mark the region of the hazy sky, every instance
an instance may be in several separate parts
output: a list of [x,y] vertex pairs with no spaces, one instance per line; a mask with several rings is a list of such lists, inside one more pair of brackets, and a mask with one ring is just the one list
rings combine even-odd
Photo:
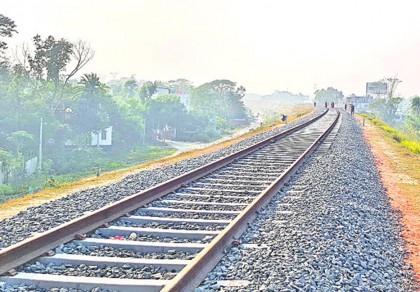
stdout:
[[85,72],[96,72],[100,74],[115,72],[125,76],[135,75],[140,79],[165,81],[176,78],[187,78],[197,85],[215,79],[230,79],[244,85],[248,92],[269,93],[276,89],[312,94],[315,88],[333,86],[346,93],[364,94],[366,82],[397,75],[402,81],[396,92],[408,96],[420,93],[420,1],[328,0],[289,1],[171,0],[113,0],[26,0],[0,0],[0,13],[12,18],[18,26],[19,34],[13,37],[13,42],[29,42],[37,32],[44,37],[48,35],[76,40],[81,39],[89,42],[96,52],[94,60],[86,67]]

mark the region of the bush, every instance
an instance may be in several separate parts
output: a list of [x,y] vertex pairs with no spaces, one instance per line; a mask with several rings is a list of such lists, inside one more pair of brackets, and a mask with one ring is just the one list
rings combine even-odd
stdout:
[[391,135],[392,139],[393,139],[398,142],[399,142],[400,144],[403,139],[399,134],[395,132],[396,133],[391,133]]
[[4,196],[13,195],[15,192],[14,188],[8,185],[4,184],[0,184],[0,196]]
[[44,186],[47,187],[57,187],[61,184],[57,179],[56,177],[52,176],[46,178]]
[[420,143],[415,141],[405,140],[401,142],[401,146],[402,145],[414,153],[419,154],[420,154]]

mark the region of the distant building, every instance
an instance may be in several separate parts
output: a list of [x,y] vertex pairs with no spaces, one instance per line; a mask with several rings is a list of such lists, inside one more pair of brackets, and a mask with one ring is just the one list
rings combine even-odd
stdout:
[[159,96],[169,94],[171,93],[171,90],[168,88],[161,87],[157,87],[155,93],[150,97],[153,99],[157,98]]
[[95,146],[105,148],[110,148],[112,145],[112,133],[113,127],[111,126],[107,128],[99,131],[93,132],[91,134],[91,146]]
[[369,112],[369,106],[373,101],[373,97],[369,95],[365,96],[357,96],[353,94],[353,95],[350,96],[346,98],[346,103],[349,104],[353,104],[355,107],[355,112],[358,113],[362,113]]
[[183,103],[187,111],[189,112],[190,108],[190,95],[188,93],[181,91],[177,91],[172,94],[179,96],[177,97],[180,97],[180,102]]
[[158,96],[170,94],[178,96],[180,98],[180,102],[183,103],[187,111],[189,112],[190,108],[190,96],[188,93],[181,91],[173,91],[172,93],[171,89],[162,87],[158,87],[157,86],[156,91],[151,97],[152,99],[156,99]]

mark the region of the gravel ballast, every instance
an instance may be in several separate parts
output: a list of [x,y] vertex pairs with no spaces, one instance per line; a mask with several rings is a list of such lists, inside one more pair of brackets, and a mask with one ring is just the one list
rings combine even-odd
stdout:
[[303,123],[319,114],[319,112],[302,119],[291,123],[280,128],[253,136],[229,147],[220,150],[213,153],[182,161],[168,166],[153,170],[147,170],[128,176],[119,182],[110,185],[77,192],[68,196],[41,205],[36,207],[31,207],[10,218],[0,221],[0,250],[21,241],[33,235],[50,229],[73,219],[134,194],[206,164],[226,156],[268,138],[273,135],[282,132],[295,126]]
[[101,277],[108,278],[131,279],[143,279],[166,280],[171,280],[176,274],[176,270],[168,271],[167,269],[159,267],[139,266],[134,267],[126,264],[121,267],[87,265],[83,264],[77,265],[71,265],[65,264],[61,265],[49,264],[44,264],[37,262],[35,263],[29,264],[21,268],[21,272],[68,276],[87,277]]
[[[196,292],[207,291],[417,291],[412,269],[405,261],[407,254],[400,234],[399,213],[391,209],[389,199],[383,187],[371,153],[363,137],[361,129],[353,117],[343,112],[343,122],[335,140],[328,152],[312,157],[309,163],[302,167],[289,183],[259,215],[239,240],[244,244],[255,244],[250,247],[243,245],[230,249],[223,259],[196,290]],[[233,280],[228,282],[222,280]]]

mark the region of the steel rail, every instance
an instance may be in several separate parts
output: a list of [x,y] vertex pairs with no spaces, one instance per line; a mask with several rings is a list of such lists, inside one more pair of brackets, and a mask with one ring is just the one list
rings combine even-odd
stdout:
[[259,195],[255,198],[253,202],[244,209],[220,234],[213,239],[211,243],[204,248],[193,260],[172,279],[170,283],[163,288],[160,292],[189,291],[193,291],[204,279],[223,257],[226,247],[230,247],[233,240],[239,238],[241,234],[245,232],[248,223],[253,221],[257,216],[258,210],[269,203],[271,199],[281,188],[316,149],[332,130],[336,124],[341,113],[337,110],[337,115],[334,121],[326,131],[320,135],[302,155],[291,165],[284,171],[282,175],[278,178]]
[[189,183],[226,165],[259,149],[293,133],[309,125],[324,116],[329,111],[327,110],[321,114],[309,120],[302,124],[266,139],[253,145],[222,158],[152,187],[94,211],[84,215],[15,244],[0,250],[0,275],[4,274],[13,269],[35,258],[44,254],[58,246],[66,242],[73,240],[77,235],[87,233],[140,207]]

